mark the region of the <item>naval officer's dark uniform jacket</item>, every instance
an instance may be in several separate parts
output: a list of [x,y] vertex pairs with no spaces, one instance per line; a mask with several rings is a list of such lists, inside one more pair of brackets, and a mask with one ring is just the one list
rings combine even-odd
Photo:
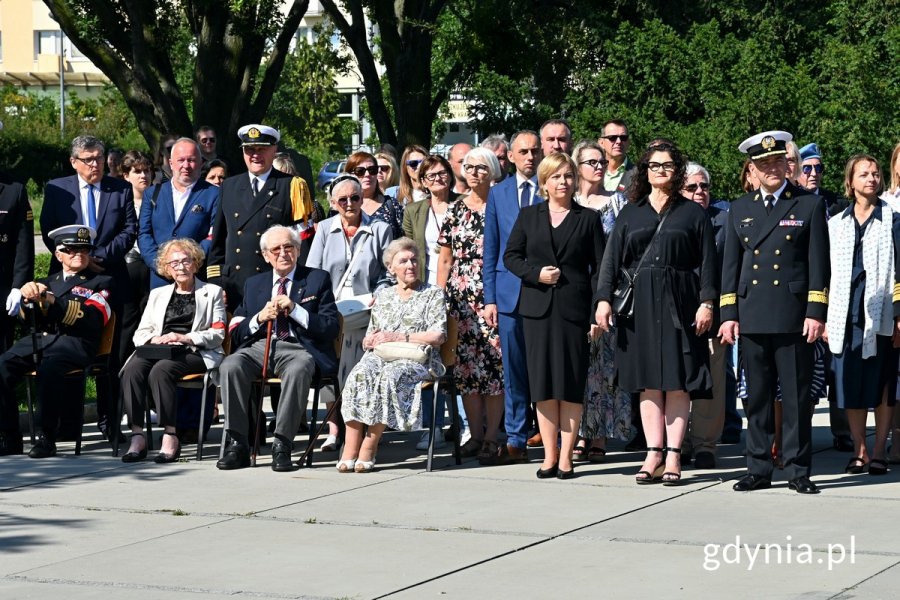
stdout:
[[[276,225],[292,226],[297,225],[290,190],[293,177],[273,168],[264,184],[254,197],[249,173],[242,173],[228,178],[222,184],[218,213],[213,226],[213,238],[207,261],[207,280],[221,286],[225,291],[228,311],[233,313],[241,303],[244,285],[247,279],[257,274],[271,270],[260,249],[260,237],[270,227]],[[310,241],[304,241],[297,264],[305,264]]]
[[830,272],[828,232],[821,199],[788,183],[780,192],[771,213],[767,214],[762,190],[754,191],[735,200],[729,211],[723,268],[720,308],[722,321],[739,321],[742,356],[748,387],[748,429],[747,456],[749,473],[770,478],[773,467],[770,452],[773,440],[773,404],[776,383],[781,385],[784,415],[783,450],[786,476],[790,479],[809,475],[811,459],[811,404],[809,395],[814,359],[813,345],[808,343],[802,334],[805,318],[812,318],[825,323]]
[[18,401],[14,394],[14,387],[24,374],[36,369],[33,357],[35,340],[41,357],[37,369],[37,396],[40,408],[42,428],[45,436],[53,440],[57,431],[60,408],[66,402],[80,402],[80,390],[73,394],[71,383],[62,377],[69,371],[85,367],[96,355],[104,327],[113,314],[109,302],[113,281],[110,276],[95,274],[86,269],[65,279],[62,271],[37,281],[46,285],[55,298],[53,303],[43,302],[32,308],[23,301],[20,314],[29,330],[33,309],[38,332],[37,336],[28,335],[20,339],[0,357],[0,430],[18,433]]
[[19,288],[33,279],[34,251],[34,228],[33,215],[24,186],[9,179],[5,175],[0,175],[0,351],[5,350],[8,344],[12,342],[13,323],[4,310],[6,299],[12,288]]

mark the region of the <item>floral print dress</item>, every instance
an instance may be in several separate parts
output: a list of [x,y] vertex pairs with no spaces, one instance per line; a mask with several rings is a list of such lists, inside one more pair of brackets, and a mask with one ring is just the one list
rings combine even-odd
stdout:
[[462,395],[476,394],[499,395],[503,393],[503,376],[501,350],[498,328],[489,326],[484,319],[483,270],[484,209],[478,211],[470,209],[461,198],[449,206],[438,243],[450,248],[453,260],[446,287],[450,313],[458,322],[457,364],[454,369],[454,376],[457,388]]
[[[430,377],[430,372],[442,372],[440,351],[433,352],[431,364],[423,365],[410,360],[385,361],[368,349],[348,375],[342,394],[341,413],[345,421],[354,421],[369,425],[382,423],[395,430],[408,431],[421,428],[421,383]],[[447,311],[443,290],[423,283],[407,301],[399,297],[394,286],[379,290],[375,295],[376,301],[372,309],[367,336],[377,331],[415,333],[424,331],[446,333],[446,319]]]
[[[589,363],[581,426],[579,435],[588,440],[605,437],[626,441],[630,439],[632,434],[632,425],[631,396],[616,385],[615,341],[616,332],[614,324],[609,331],[590,342]],[[605,234],[608,238],[614,226],[617,215],[627,201],[621,193],[616,193],[610,198],[610,202],[599,209]]]

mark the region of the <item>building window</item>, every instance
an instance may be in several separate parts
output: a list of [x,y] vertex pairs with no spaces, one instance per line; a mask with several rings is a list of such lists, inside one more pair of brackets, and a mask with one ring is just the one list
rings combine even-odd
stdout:
[[60,31],[38,30],[34,32],[34,49],[35,61],[39,54],[53,54],[58,55],[59,51]]

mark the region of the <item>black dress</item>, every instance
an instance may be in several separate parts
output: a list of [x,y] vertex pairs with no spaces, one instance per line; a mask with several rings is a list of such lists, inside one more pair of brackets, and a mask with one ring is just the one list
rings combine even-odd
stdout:
[[[601,216],[594,211],[575,204],[557,227],[551,227],[548,203],[542,203],[522,209],[509,237],[503,260],[507,269],[522,279],[518,311],[522,317],[530,395],[534,401],[551,399],[583,404],[589,356],[588,334],[592,317],[591,297],[605,244]],[[555,287],[538,282],[541,267],[551,265],[560,268],[561,274]]]
[[[702,207],[679,196],[672,200],[668,208],[669,213],[637,276],[634,288],[634,313],[631,318],[617,317],[617,369],[619,387],[634,392],[648,389],[693,392],[712,389],[707,341],[695,335],[695,316],[701,300],[715,301],[718,297],[719,276],[713,230],[709,217]],[[652,239],[661,217],[646,198],[624,207],[620,213],[603,259],[595,300],[610,301],[622,266],[634,271]]]

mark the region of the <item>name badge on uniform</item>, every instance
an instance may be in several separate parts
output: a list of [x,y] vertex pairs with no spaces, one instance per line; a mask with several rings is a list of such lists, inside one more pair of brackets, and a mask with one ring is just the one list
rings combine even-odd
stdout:
[[801,227],[805,224],[803,220],[794,220],[789,219],[785,220],[781,220],[779,223],[779,227]]

